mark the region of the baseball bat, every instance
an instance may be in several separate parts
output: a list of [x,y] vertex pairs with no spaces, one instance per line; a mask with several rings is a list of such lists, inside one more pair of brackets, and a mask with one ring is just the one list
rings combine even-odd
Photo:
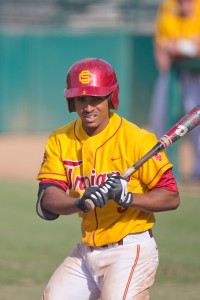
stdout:
[[[160,151],[165,149],[170,146],[179,139],[184,136],[198,125],[200,124],[200,107],[198,104],[198,106],[194,108],[178,121],[167,133],[162,136],[155,146],[133,165],[126,170],[121,176],[125,178],[127,178],[131,175],[139,168],[148,160]],[[95,207],[94,203],[89,199],[85,199],[86,204],[90,210],[95,208]]]

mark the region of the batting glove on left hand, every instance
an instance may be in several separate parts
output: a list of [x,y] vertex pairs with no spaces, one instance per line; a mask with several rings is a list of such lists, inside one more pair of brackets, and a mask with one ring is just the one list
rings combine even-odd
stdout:
[[108,179],[105,181],[104,186],[108,188],[110,197],[109,198],[114,200],[121,206],[125,208],[127,208],[131,205],[133,201],[133,197],[132,193],[128,192],[127,183],[128,185],[128,183],[126,179],[118,175],[114,174],[112,175],[108,174]]
[[89,188],[88,188],[83,195],[82,198],[78,199],[77,203],[76,204],[79,209],[85,212],[88,212],[90,209],[91,208],[87,206],[86,199],[89,199],[94,203],[95,207],[99,207],[102,208],[106,204],[109,199],[109,192],[107,187],[103,186],[93,186]]

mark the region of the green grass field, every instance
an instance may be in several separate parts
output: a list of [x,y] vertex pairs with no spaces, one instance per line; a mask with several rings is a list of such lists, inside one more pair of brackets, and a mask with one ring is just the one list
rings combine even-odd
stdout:
[[[48,222],[43,220],[38,217],[35,211],[35,206],[37,190],[37,183],[1,182],[0,185],[1,196],[0,225],[1,229],[0,238],[0,300],[9,300],[13,299],[18,300],[40,300],[43,289],[49,277],[55,268],[72,249],[80,238],[80,219],[75,216],[62,217],[54,221]],[[160,299],[169,300],[196,300],[200,299],[200,242],[199,234],[200,224],[200,199],[199,195],[182,194],[182,203],[177,211],[156,214],[157,222],[154,228],[154,233],[159,247],[160,255],[160,265],[157,274],[155,283],[151,290],[151,299],[156,300]]]

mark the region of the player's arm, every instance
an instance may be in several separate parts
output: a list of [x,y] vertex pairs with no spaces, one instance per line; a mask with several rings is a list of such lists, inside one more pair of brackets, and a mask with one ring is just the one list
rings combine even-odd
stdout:
[[180,202],[179,194],[175,179],[172,173],[171,169],[168,169],[162,176],[156,185],[148,192],[144,194],[138,194],[129,192],[127,186],[127,180],[119,176],[113,175],[104,183],[110,191],[110,196],[120,205],[125,208],[131,207],[147,212],[156,212],[172,210],[176,209],[179,206]]
[[133,194],[133,202],[130,207],[136,208],[136,209],[148,212],[158,212],[165,211],[174,210],[179,206],[180,202],[179,193],[177,192],[170,191],[166,190],[163,188],[156,188],[152,190],[145,194]]
[[107,188],[100,186],[93,186],[87,189],[82,196],[83,197],[78,198],[70,197],[67,193],[66,195],[67,185],[65,182],[57,180],[43,180],[39,187],[37,204],[35,209],[40,217],[46,220],[53,220],[57,219],[61,215],[68,215],[79,212],[77,211],[87,212],[91,209],[87,205],[86,200],[89,199],[93,202],[94,206],[101,208],[106,204],[109,199],[109,192]]
[[141,210],[148,211],[156,212],[172,210],[176,209],[179,205],[180,203],[180,199],[177,185],[171,169],[168,169],[162,176],[155,186],[147,193],[142,195],[138,194],[133,194],[133,198],[134,200],[132,206],[136,208]]
[[66,192],[67,188],[67,184],[64,181],[62,182],[58,180],[44,180],[46,179],[42,180],[41,181],[39,185],[38,196],[36,207],[36,210],[39,216],[47,220],[53,220],[59,217],[59,215],[69,215],[77,212],[78,210],[77,206],[76,205],[77,198],[70,197]]
[[78,209],[76,205],[77,198],[73,198],[68,195],[65,191],[55,186],[48,186],[44,191],[41,203],[42,209],[53,213],[59,215],[69,215],[78,212]]
[[171,66],[172,59],[168,52],[166,48],[159,46],[161,45],[155,45],[154,48],[154,55],[156,63],[158,70],[162,72],[168,72]]

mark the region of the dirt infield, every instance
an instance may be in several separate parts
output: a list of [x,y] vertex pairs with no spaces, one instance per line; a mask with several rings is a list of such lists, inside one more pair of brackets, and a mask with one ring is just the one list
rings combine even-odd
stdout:
[[[29,135],[16,135],[12,134],[8,135],[0,135],[0,179],[5,179],[30,181],[35,181],[38,172],[42,161],[45,144],[48,137],[49,133],[39,134],[34,134],[30,133]],[[190,174],[194,163],[191,146],[187,140],[185,140],[181,143],[179,159],[179,164],[181,167],[181,173],[186,179]]]
[[40,134],[18,135],[0,135],[0,179],[7,180],[12,180],[35,181],[36,177],[40,167],[42,161],[45,144],[47,138],[49,134]]

